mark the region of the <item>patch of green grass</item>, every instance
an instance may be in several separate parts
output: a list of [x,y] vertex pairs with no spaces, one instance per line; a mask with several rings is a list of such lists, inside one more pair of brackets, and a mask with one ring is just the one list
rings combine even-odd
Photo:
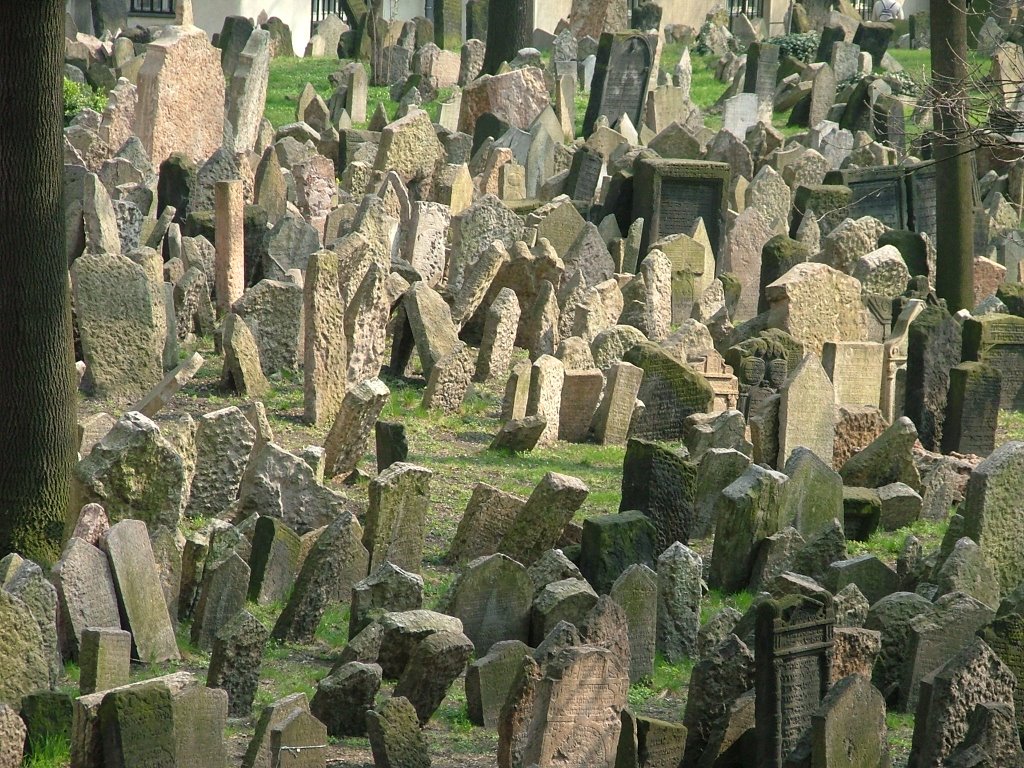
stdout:
[[299,95],[308,81],[316,90],[326,101],[333,93],[328,76],[342,67],[339,60],[331,58],[291,58],[279,57],[272,59],[269,74],[265,115],[276,128],[295,121],[295,110]]
[[348,633],[350,609],[349,604],[339,605],[334,604],[327,607],[315,634],[316,639],[322,641],[332,648],[341,648],[348,643]]
[[70,765],[70,742],[69,737],[47,733],[44,737],[32,740],[27,751],[31,754],[22,763],[22,768],[65,768]]
[[888,738],[889,744],[903,750],[909,750],[911,746],[914,724],[914,715],[907,713],[901,713],[893,711],[889,711],[886,716],[886,724],[888,731]]
[[262,605],[254,601],[248,601],[246,604],[246,610],[254,616],[265,627],[271,631],[275,623],[283,608],[283,603],[278,601],[264,605]]
[[711,589],[701,604],[701,625],[705,624],[717,613],[725,607],[731,607],[744,614],[752,603],[755,595],[748,591],[743,591],[732,594],[728,594],[716,589]]
[[925,550],[934,548],[939,545],[948,526],[948,522],[944,521],[918,520],[911,525],[892,531],[877,530],[866,542],[854,541],[847,541],[847,551],[852,556],[871,554],[884,561],[894,561],[900,553],[907,536],[912,534],[920,540]]

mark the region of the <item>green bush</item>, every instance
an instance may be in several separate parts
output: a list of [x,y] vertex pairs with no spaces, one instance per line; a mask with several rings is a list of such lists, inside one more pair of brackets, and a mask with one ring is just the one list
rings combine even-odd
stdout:
[[79,84],[65,77],[63,83],[64,109],[64,118],[65,126],[69,125],[76,115],[84,109],[89,108],[101,113],[107,106],[107,96],[93,89],[87,84]]
[[771,38],[768,43],[780,46],[782,56],[791,56],[804,62],[811,63],[816,55],[820,42],[820,34],[815,31],[805,33],[793,34]]

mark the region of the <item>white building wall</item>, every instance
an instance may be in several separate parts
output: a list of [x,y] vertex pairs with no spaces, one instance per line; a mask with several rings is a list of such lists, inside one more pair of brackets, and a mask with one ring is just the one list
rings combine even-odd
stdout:
[[[256,21],[264,11],[268,18],[277,16],[291,28],[294,49],[297,55],[302,55],[310,36],[310,0],[201,0],[193,3],[193,13],[196,25],[204,30],[210,36],[221,31],[224,19],[228,16],[243,16]],[[173,23],[173,19],[154,16],[133,16],[129,18],[129,25],[150,26],[160,24]]]

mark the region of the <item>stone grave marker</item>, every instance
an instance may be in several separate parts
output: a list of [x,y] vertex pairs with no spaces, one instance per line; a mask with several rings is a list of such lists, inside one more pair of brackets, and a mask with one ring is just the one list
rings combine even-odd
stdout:
[[1024,318],[996,313],[967,319],[963,327],[963,361],[978,361],[999,370],[1001,380],[999,407],[1005,410],[1024,410]]
[[643,218],[645,223],[640,252],[645,254],[652,244],[671,234],[692,232],[698,219],[703,221],[713,252],[718,255],[724,233],[724,222],[731,172],[728,164],[699,161],[644,158],[637,163],[634,181],[633,218]]
[[648,678],[652,674],[656,644],[656,618],[658,614],[659,595],[657,574],[644,564],[634,564],[625,570],[612,585],[610,596],[622,609],[627,619],[630,644],[630,681],[635,682]]
[[155,559],[145,523],[137,520],[123,520],[111,527],[105,538],[105,545],[119,601],[131,631],[138,658],[148,663],[156,663],[180,658],[169,614],[160,583]]
[[115,589],[107,559],[101,551],[82,539],[75,537],[68,541],[61,559],[54,568],[52,577],[58,593],[59,617],[58,624],[62,656],[73,659],[79,658],[81,644],[85,630],[89,628],[120,629],[120,620]]
[[883,345],[875,342],[826,342],[823,348],[822,365],[833,384],[836,405],[878,406],[881,388],[883,357]]
[[800,595],[792,595],[780,600],[767,600],[757,608],[755,658],[755,727],[759,753],[765,766],[780,768],[796,746],[805,729],[809,727],[822,699],[828,690],[835,619],[831,598],[827,593],[825,603]]
[[943,426],[942,451],[946,453],[954,452],[987,456],[994,450],[998,423],[1001,386],[1001,375],[998,369],[984,363],[965,362],[950,369],[950,383],[945,421]]
[[251,713],[253,701],[259,685],[260,670],[264,648],[269,638],[269,631],[248,611],[242,610],[217,630],[213,645],[206,683],[208,687],[224,689],[228,695],[228,716],[233,717],[248,717]]
[[815,355],[807,355],[801,362],[786,381],[781,390],[778,435],[779,445],[778,466],[784,466],[794,449],[799,446],[808,448],[814,452],[828,465],[832,464],[835,436],[834,416],[831,408],[826,405],[835,401],[834,391],[832,383]]
[[363,543],[370,555],[370,569],[375,570],[386,561],[413,573],[418,573],[421,567],[430,498],[430,481],[433,473],[425,468],[399,461],[371,481],[369,492],[369,502],[363,535]]
[[465,635],[472,641],[478,657],[485,655],[495,643],[508,640],[520,640],[525,642],[529,639],[530,617],[534,588],[524,566],[501,553],[475,559],[466,566],[453,589],[452,602],[448,610],[462,621]]
[[635,126],[641,124],[648,91],[648,85],[655,62],[658,44],[656,36],[633,32],[629,33],[601,33],[595,70],[590,90],[590,98],[584,120],[583,134],[588,137],[594,130],[598,117],[606,117],[610,124],[615,124],[624,113]]
[[131,633],[113,628],[86,628],[82,633],[79,657],[80,676],[79,689],[82,696],[114,688],[127,684],[129,680],[131,649]]

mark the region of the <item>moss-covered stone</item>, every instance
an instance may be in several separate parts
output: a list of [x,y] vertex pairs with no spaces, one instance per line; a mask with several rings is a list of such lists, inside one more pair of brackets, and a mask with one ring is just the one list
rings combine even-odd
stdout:
[[643,342],[629,349],[622,360],[642,368],[645,374],[637,397],[646,405],[645,413],[635,420],[633,434],[638,437],[660,440],[681,440],[684,436],[683,423],[686,417],[694,413],[705,413],[710,411],[714,398],[714,392],[707,380],[692,368],[676,360],[658,345],[651,342]]
[[818,184],[798,187],[794,197],[794,210],[790,230],[790,236],[795,238],[805,215],[808,210],[812,210],[819,216],[826,216],[834,212],[845,210],[851,203],[853,199],[852,189],[844,185],[832,185]]
[[779,234],[773,237],[763,246],[761,264],[760,287],[757,310],[759,314],[768,310],[769,305],[763,289],[783,275],[791,268],[796,265],[810,260],[811,255],[806,245],[783,234]]
[[927,276],[930,272],[928,258],[928,249],[924,239],[921,234],[907,230],[890,229],[880,236],[878,240],[878,246],[892,245],[898,249],[903,260],[912,276]]
[[584,521],[581,548],[581,572],[599,594],[608,594],[615,581],[631,564],[643,564],[653,568],[655,564],[657,533],[651,520],[639,510],[629,510],[616,514],[594,516]]

